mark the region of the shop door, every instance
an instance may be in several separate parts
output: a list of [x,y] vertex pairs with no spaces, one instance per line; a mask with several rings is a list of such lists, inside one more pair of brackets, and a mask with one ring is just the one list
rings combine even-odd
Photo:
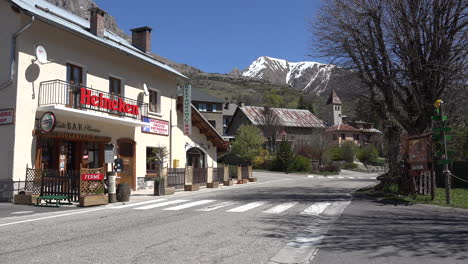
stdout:
[[131,188],[133,188],[134,178],[134,144],[132,143],[119,143],[119,157],[123,162],[124,168],[120,174],[120,178],[118,182],[121,183],[127,183],[129,184]]

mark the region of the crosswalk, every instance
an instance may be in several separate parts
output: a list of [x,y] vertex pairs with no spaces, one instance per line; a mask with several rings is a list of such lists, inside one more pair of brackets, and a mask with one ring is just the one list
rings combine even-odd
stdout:
[[208,199],[191,201],[192,200],[178,199],[169,200],[167,199],[157,199],[155,200],[147,201],[115,207],[112,209],[128,208],[136,210],[150,210],[159,208],[164,211],[175,211],[188,210],[202,212],[211,212],[216,210],[228,213],[244,213],[257,210],[262,214],[277,215],[284,213],[297,213],[304,216],[320,216],[326,209],[333,210],[337,207],[344,207],[350,202],[349,200],[325,201],[309,202],[289,201],[281,203],[270,201],[249,201],[245,202],[235,201],[220,201]]

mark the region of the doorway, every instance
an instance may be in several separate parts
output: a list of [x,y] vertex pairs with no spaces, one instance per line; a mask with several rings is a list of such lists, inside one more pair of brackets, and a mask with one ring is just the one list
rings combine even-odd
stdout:
[[133,140],[129,139],[120,139],[116,142],[118,143],[119,158],[122,159],[124,169],[119,173],[120,179],[118,179],[118,183],[128,183],[135,191],[135,183],[134,179],[135,171],[134,157],[135,149],[135,144]]
[[191,148],[187,151],[186,156],[187,154],[187,166],[193,166],[193,168],[204,168],[206,167],[205,163],[205,155],[200,149],[196,148]]

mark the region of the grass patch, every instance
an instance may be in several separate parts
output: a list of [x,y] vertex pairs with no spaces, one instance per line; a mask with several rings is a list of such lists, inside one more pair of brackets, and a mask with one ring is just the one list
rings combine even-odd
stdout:
[[462,208],[468,209],[468,189],[464,189],[458,188],[452,189],[452,205],[447,205],[445,201],[445,188],[437,188],[435,197],[432,201],[430,195],[426,196],[420,195],[413,195],[405,196],[392,193],[377,191],[372,187],[357,190],[354,194],[361,195],[366,195],[383,199],[394,200],[398,200],[416,204],[428,204],[447,207]]

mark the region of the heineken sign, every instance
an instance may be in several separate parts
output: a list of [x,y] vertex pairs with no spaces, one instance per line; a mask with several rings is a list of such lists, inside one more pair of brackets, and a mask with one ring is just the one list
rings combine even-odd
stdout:
[[129,104],[125,102],[122,98],[118,97],[114,100],[103,96],[103,93],[99,93],[97,96],[92,94],[91,90],[85,88],[81,88],[81,92],[80,101],[81,104],[93,106],[98,108],[111,110],[129,114],[137,116],[139,115],[139,109],[138,105]]
[[183,106],[184,126],[184,135],[191,135],[191,130],[192,126],[191,119],[191,85],[185,85],[183,89]]

